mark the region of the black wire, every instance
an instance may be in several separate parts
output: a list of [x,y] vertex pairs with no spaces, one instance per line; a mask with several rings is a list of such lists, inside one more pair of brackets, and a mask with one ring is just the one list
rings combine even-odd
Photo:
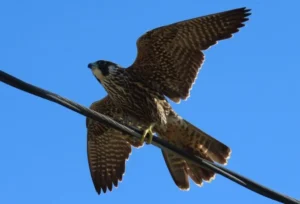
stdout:
[[[87,108],[69,100],[60,96],[56,94],[32,85],[18,79],[0,70],[0,81],[5,83],[16,88],[48,100],[59,104],[80,114],[98,121],[110,126],[122,132],[138,138],[142,138],[142,131],[137,129],[133,127],[128,127],[119,123],[104,115]],[[240,175],[221,166],[208,161],[201,158],[187,153],[175,146],[170,144],[164,140],[154,136],[151,144],[162,149],[168,150],[182,157],[186,160],[189,160],[202,167],[208,169],[225,177],[244,187],[249,189],[259,194],[282,203],[293,204],[300,204],[298,200],[276,192]]]

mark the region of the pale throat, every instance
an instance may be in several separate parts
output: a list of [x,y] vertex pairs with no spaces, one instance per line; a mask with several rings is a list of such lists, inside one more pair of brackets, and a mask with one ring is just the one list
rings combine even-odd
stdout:
[[102,73],[99,69],[94,68],[93,70],[92,68],[92,71],[95,77],[102,82],[104,78],[103,74]]

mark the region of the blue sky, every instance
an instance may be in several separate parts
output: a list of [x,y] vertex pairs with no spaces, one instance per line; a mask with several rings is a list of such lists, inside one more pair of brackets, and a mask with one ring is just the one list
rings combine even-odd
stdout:
[[[205,52],[206,60],[191,93],[191,97],[179,105],[173,105],[174,109],[183,117],[231,147],[233,152],[227,167],[271,188],[299,199],[300,166],[298,161],[300,152],[299,143],[300,84],[299,41],[300,32],[298,18],[299,1],[293,0],[288,2],[276,1],[216,0],[212,1],[194,0],[177,1],[173,0],[133,1],[64,1],[13,0],[0,2],[0,23],[1,27],[0,40],[0,69],[24,80],[59,94],[87,106],[106,95],[87,67],[87,63],[100,59],[111,60],[125,67],[132,63],[136,55],[136,39],[146,31],[159,26],[194,17],[246,6],[252,9],[250,20],[244,28],[232,38],[222,42]],[[247,190],[218,175],[214,181],[200,188],[192,184],[189,192],[182,192],[175,186],[162,158],[160,150],[149,145],[134,151],[127,163],[125,176],[118,189],[106,194],[97,195],[92,184],[87,163],[85,118],[60,106],[12,88],[4,84],[0,84],[1,139],[0,146],[0,203],[107,203],[180,203],[184,202],[211,203],[275,203]]]

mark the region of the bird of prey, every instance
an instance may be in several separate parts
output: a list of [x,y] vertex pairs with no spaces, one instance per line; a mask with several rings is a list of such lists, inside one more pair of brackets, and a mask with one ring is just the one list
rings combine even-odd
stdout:
[[[177,103],[188,98],[191,90],[204,59],[204,55],[202,51],[217,43],[219,40],[228,39],[242,27],[250,14],[250,9],[240,8],[191,19],[164,26],[148,31],[137,40],[137,56],[133,64],[127,68],[123,68],[119,65],[109,61],[99,60],[88,65],[97,80],[102,84],[108,95],[101,100],[94,102],[90,108],[125,124],[132,125],[145,130],[143,140],[131,138],[106,125],[88,118],[86,122],[87,128],[87,146],[89,167],[95,188],[99,195],[102,189],[104,194],[107,189],[111,191],[113,186],[117,186],[125,171],[125,163],[131,152],[131,146],[138,147],[142,145],[147,134],[155,132],[160,137],[186,151],[209,161],[226,164],[231,152],[230,148],[193,125],[178,115],[172,108],[167,98]],[[170,173],[176,185],[183,190],[189,190],[189,177],[200,187],[204,181],[211,181],[214,177],[214,172],[203,168],[168,151],[161,150]],[[150,143],[152,138],[145,141]]]

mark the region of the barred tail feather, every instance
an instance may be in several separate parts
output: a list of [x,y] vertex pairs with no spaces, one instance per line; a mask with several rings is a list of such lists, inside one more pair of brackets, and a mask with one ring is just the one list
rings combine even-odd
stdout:
[[[205,159],[212,162],[216,162],[222,164],[227,164],[227,160],[229,159],[231,151],[230,148],[193,125],[187,121],[178,117],[168,117],[168,123],[167,130],[160,134],[161,137],[167,140],[171,143],[177,146],[190,153]],[[191,162],[186,161],[182,158],[177,156],[172,153],[166,151],[162,151],[166,164],[173,179],[175,183],[180,189],[185,190],[189,190],[189,186],[188,175],[198,186],[202,186],[204,180],[208,182],[214,179],[215,173],[211,171],[201,167]]]
[[162,150],[163,155],[167,166],[173,179],[173,180],[178,187],[182,190],[189,190],[189,183],[187,171],[187,164],[185,160],[180,157],[179,157],[172,153],[167,152],[166,150]]
[[[226,165],[228,160],[230,157],[231,153],[231,149],[227,146],[221,142],[204,132],[190,123],[185,120],[183,120],[183,127],[187,127],[186,134],[182,133],[183,140],[186,140],[192,144],[192,148],[201,152],[213,161],[214,161],[221,164]],[[198,156],[202,156],[204,155],[200,155]]]

